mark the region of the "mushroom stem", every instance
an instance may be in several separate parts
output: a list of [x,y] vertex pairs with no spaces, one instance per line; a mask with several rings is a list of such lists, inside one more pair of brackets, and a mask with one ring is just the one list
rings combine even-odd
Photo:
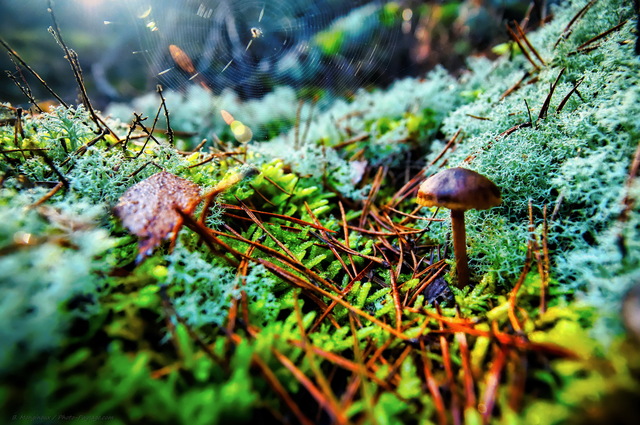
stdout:
[[454,249],[454,254],[456,261],[456,267],[458,280],[457,287],[461,289],[468,285],[469,279],[468,258],[466,248],[466,238],[464,216],[464,210],[451,209],[452,236]]

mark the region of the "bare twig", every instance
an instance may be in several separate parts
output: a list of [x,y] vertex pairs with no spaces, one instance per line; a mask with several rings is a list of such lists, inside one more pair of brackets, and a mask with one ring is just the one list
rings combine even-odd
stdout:
[[563,32],[554,45],[554,50],[562,40],[566,40],[572,33],[572,27],[577,20],[581,19],[584,15],[598,0],[592,0],[585,5],[582,9],[580,9],[567,25]]
[[171,127],[169,115],[170,115],[169,111],[167,107],[165,98],[163,94],[163,90],[162,86],[158,83],[156,90],[159,95],[161,99],[161,108],[164,112],[165,117],[167,125],[166,136],[167,134],[168,141],[170,145],[174,145],[174,133]]
[[48,29],[63,50],[66,58],[70,64],[80,92],[83,103],[89,112],[93,120],[100,130],[102,128],[102,124],[91,104],[84,84],[84,80],[78,58],[77,53],[69,48],[64,41],[53,7],[52,0],[48,0],[48,11],[52,18],[53,26]]
[[[65,107],[69,107],[59,95],[45,82],[43,78],[24,61],[17,52],[10,47],[1,37],[0,40],[0,44],[8,51],[10,55],[18,61],[31,75],[35,77],[38,81],[59,103]],[[30,98],[30,100],[37,108],[37,103],[34,98]]]

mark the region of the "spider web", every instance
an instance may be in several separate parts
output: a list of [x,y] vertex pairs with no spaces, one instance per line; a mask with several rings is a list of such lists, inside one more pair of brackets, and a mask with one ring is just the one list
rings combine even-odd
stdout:
[[[383,1],[375,0],[268,0],[146,0],[130,7],[140,32],[141,52],[145,55],[150,71],[165,88],[181,89],[192,84],[200,85],[215,94],[231,88],[244,100],[260,98],[280,85],[295,88],[301,100],[325,99],[352,93],[362,86],[376,83],[384,75],[399,32],[396,10]],[[220,109],[225,109],[225,105],[216,105]]]

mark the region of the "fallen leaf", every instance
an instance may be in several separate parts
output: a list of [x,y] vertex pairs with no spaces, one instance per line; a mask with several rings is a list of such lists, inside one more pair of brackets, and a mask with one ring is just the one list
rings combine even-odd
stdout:
[[114,209],[116,215],[127,229],[140,238],[139,245],[139,254],[136,261],[139,262],[147,256],[171,233],[174,241],[182,224],[182,219],[175,209],[177,208],[190,215],[201,200],[199,186],[187,180],[178,177],[166,171],[162,171],[134,185],[125,192]]

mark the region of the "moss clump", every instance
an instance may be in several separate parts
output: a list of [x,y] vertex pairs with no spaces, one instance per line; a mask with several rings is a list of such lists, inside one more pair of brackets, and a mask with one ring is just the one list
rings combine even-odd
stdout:
[[[506,55],[493,64],[481,59],[471,62],[471,73],[482,78],[477,99],[457,109],[445,119],[443,129],[450,136],[460,129],[466,135],[455,151],[447,156],[449,165],[471,168],[490,177],[503,191],[503,207],[472,217],[470,233],[472,257],[483,258],[476,264],[478,272],[497,271],[500,278],[511,281],[522,259],[513,248],[527,239],[525,223],[528,219],[528,203],[532,203],[535,215],[540,217],[545,204],[552,220],[549,224],[555,276],[564,288],[578,289],[591,304],[615,314],[621,295],[639,278],[640,252],[638,248],[638,207],[633,205],[625,221],[619,220],[626,195],[637,200],[638,182],[627,188],[630,166],[640,139],[640,123],[634,118],[640,111],[640,60],[634,53],[634,23],[631,9],[625,1],[597,2],[571,28],[571,35],[563,39],[563,31],[585,2],[576,2],[539,31],[529,34],[528,38],[545,62],[536,70],[521,54],[511,58]],[[557,83],[546,115],[540,113],[556,79]],[[615,27],[614,31],[593,43],[589,41]],[[532,75],[521,84],[516,84],[526,72]],[[580,48],[585,43],[594,48]]]
[[104,286],[103,274],[108,273],[111,261],[108,251],[115,243],[106,230],[99,228],[97,224],[106,212],[102,209],[85,203],[55,204],[27,210],[26,205],[35,202],[34,194],[6,193],[6,188],[0,200],[0,240],[2,240],[0,262],[0,314],[3,324],[0,330],[0,374],[10,373],[34,360],[37,355],[60,346],[65,340],[70,323],[76,318],[86,319],[100,310],[99,296]]

